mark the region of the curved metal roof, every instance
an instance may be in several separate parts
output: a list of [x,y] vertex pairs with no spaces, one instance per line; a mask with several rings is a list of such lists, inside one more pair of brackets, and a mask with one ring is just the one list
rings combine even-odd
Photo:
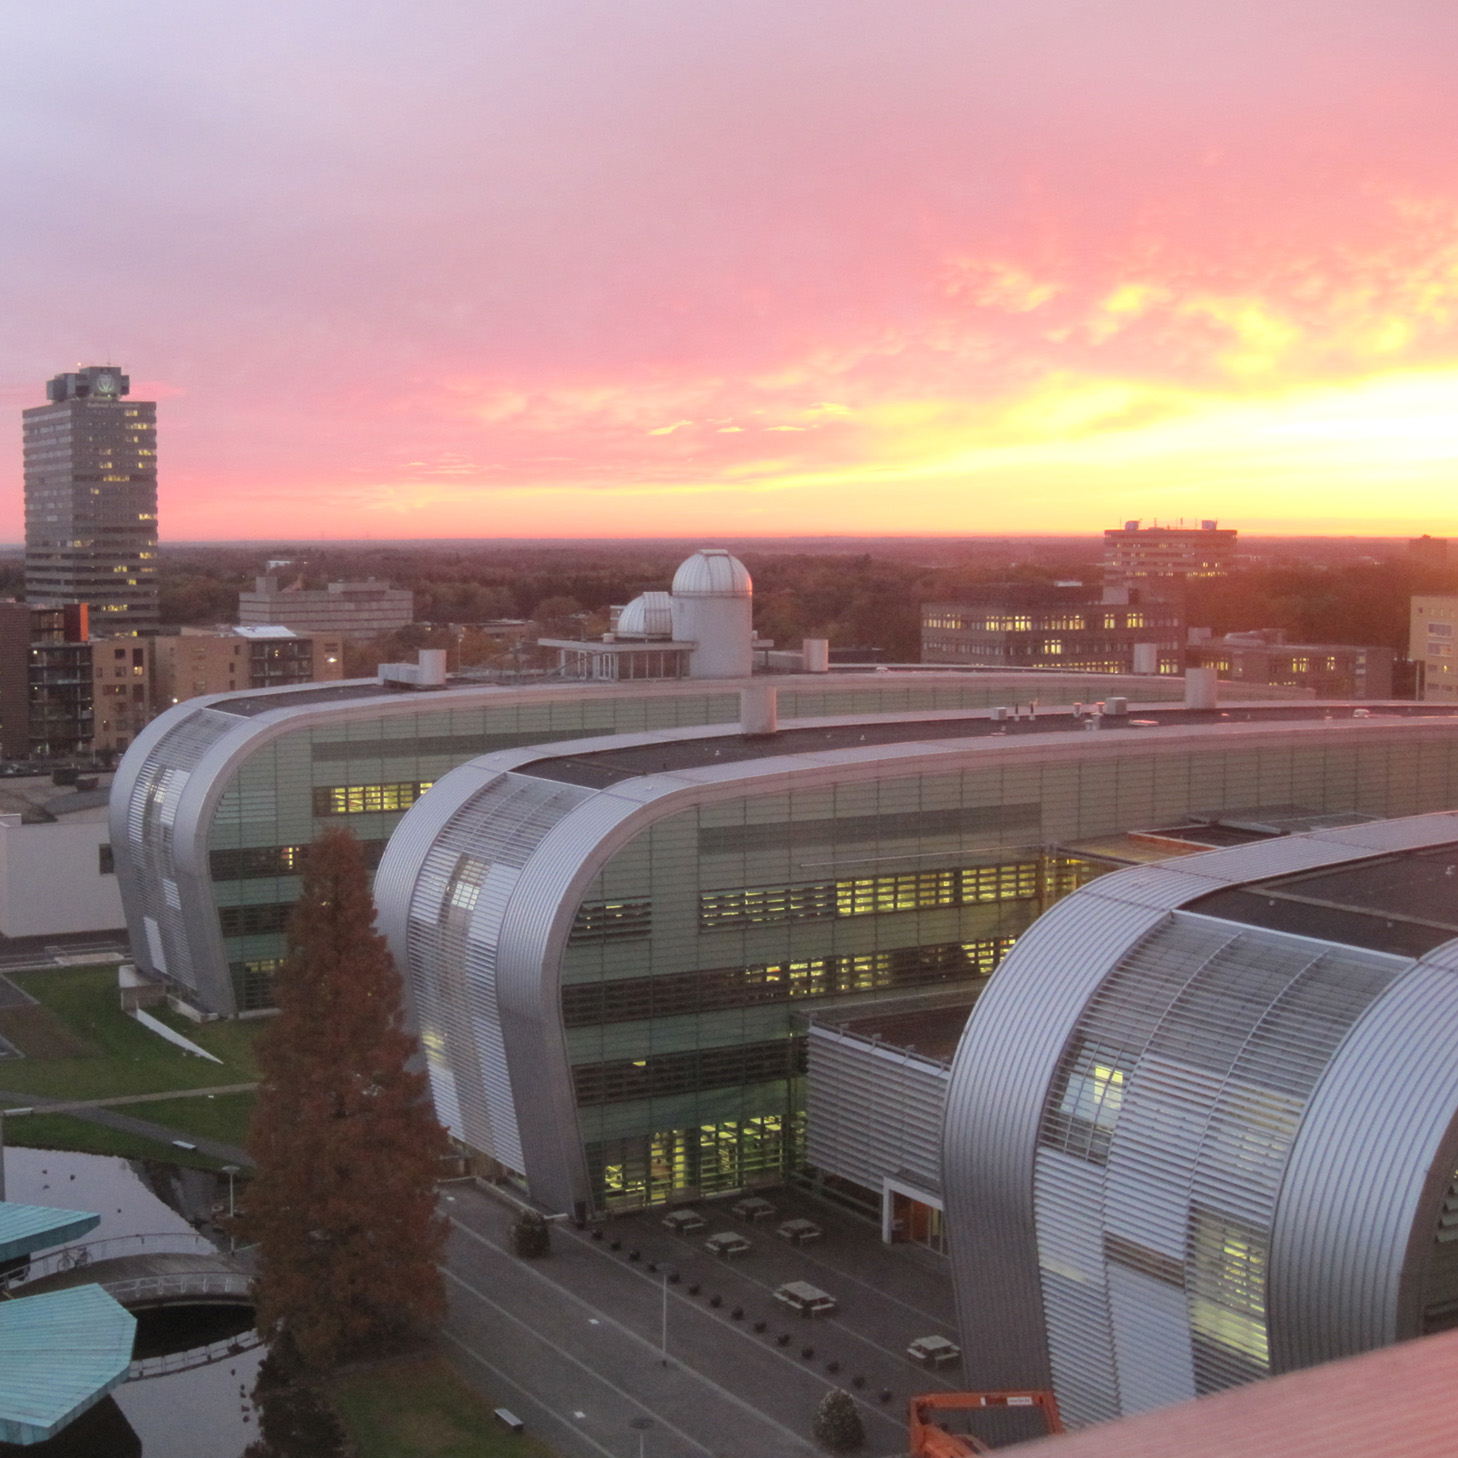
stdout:
[[686,560],[678,568],[672,582],[672,595],[676,597],[752,597],[752,579],[745,565],[724,549],[702,549]]
[[617,637],[672,639],[672,594],[660,591],[650,591],[642,594],[628,603],[619,617],[615,631]]

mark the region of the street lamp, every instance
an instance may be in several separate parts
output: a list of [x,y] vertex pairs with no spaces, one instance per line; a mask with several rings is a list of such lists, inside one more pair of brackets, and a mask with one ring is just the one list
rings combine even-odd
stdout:
[[638,1458],[644,1458],[645,1433],[655,1425],[653,1419],[648,1417],[639,1417],[631,1420],[630,1427],[638,1432]]
[[236,1250],[235,1236],[233,1226],[233,1222],[235,1214],[235,1177],[240,1171],[240,1166],[229,1164],[221,1167],[221,1172],[228,1176],[229,1199],[228,1209],[230,1253]]
[[0,1110],[0,1201],[6,1200],[5,1167],[4,1119],[8,1115],[13,1117],[27,1115],[33,1113],[33,1107],[17,1107],[6,1110]]

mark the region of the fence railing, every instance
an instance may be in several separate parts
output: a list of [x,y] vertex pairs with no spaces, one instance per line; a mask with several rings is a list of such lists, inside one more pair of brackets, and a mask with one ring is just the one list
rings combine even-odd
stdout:
[[194,1232],[178,1231],[121,1236],[95,1242],[73,1244],[39,1257],[32,1257],[28,1265],[19,1267],[4,1280],[8,1288],[22,1286],[55,1274],[90,1267],[103,1261],[144,1254],[170,1254],[220,1256],[225,1255],[210,1241]]

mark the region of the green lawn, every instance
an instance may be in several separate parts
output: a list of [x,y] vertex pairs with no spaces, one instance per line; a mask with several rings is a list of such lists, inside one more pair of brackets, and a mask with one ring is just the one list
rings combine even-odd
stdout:
[[123,1106],[117,1111],[162,1124],[179,1131],[183,1137],[201,1136],[236,1145],[243,1145],[254,1103],[253,1094],[184,1097]]
[[157,1142],[89,1122],[71,1115],[37,1114],[6,1120],[4,1134],[6,1146],[62,1150],[116,1156],[132,1159],[153,1159],[190,1167],[214,1169],[221,1163],[198,1151],[185,1151],[165,1142]]
[[552,1458],[552,1450],[530,1435],[513,1434],[495,1420],[490,1406],[467,1387],[441,1356],[385,1364],[338,1379],[329,1385],[329,1394],[362,1458]]
[[219,1065],[184,1052],[123,1014],[119,1008],[115,966],[58,969],[12,974],[10,979],[40,1001],[74,1043],[67,1056],[29,1057],[0,1063],[0,1087],[23,1093],[82,1099],[250,1082],[258,1077],[251,1046],[262,1024],[255,1022],[219,1022],[198,1026],[163,1010],[153,1013],[223,1060]]

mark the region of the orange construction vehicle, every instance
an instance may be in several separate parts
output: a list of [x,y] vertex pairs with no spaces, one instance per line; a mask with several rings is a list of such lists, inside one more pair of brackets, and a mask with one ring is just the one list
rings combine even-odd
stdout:
[[[964,1458],[992,1451],[992,1445],[970,1430],[970,1414],[983,1410],[1001,1409],[1004,1422],[1014,1416],[1009,1410],[1022,1410],[1029,1420],[1017,1440],[1064,1431],[1054,1393],[1047,1390],[1025,1390],[1021,1391],[943,1392],[911,1397],[909,1406],[910,1458]],[[969,1414],[964,1420],[970,1431],[955,1432],[937,1415],[955,1413]]]

